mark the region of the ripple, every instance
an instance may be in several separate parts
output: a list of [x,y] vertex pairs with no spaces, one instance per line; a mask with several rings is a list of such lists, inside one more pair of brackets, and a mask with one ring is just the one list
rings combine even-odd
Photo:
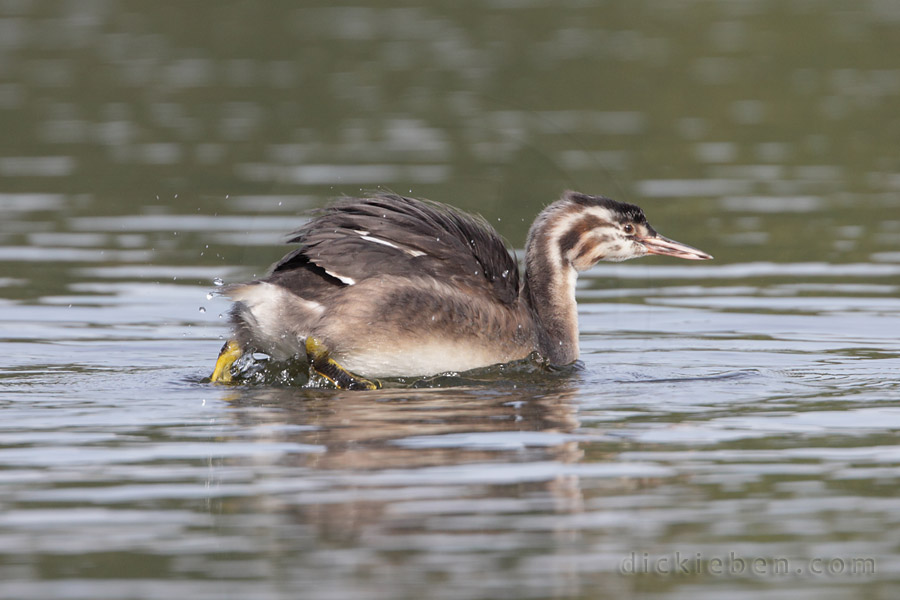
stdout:
[[0,246],[0,261],[55,262],[79,262],[92,263],[115,262],[147,262],[154,256],[154,252],[150,250],[113,250],[55,247],[23,246]]
[[571,441],[586,441],[595,440],[595,436],[540,432],[520,432],[476,432],[460,434],[448,434],[433,436],[410,436],[391,442],[395,445],[412,448],[454,448],[477,449],[492,449],[505,451],[522,449],[532,446],[542,447],[559,445]]
[[653,265],[637,264],[631,265],[599,264],[586,271],[588,277],[605,277],[613,275],[617,278],[629,279],[696,279],[700,280],[749,278],[770,276],[775,277],[838,277],[854,278],[861,277],[887,277],[900,275],[900,265],[863,263],[835,264],[823,262],[793,263],[752,262],[718,265]]
[[752,191],[752,182],[746,180],[730,179],[666,179],[664,180],[644,180],[637,184],[638,194],[644,197],[675,197],[708,196],[714,197],[732,195],[743,195]]
[[70,156],[21,156],[17,157],[0,157],[0,175],[11,177],[62,177],[70,175],[74,172],[76,164],[75,159]]
[[116,217],[104,217],[74,218],[69,220],[70,227],[78,231],[92,231],[111,232],[134,231],[210,232],[233,231],[257,231],[261,230],[277,232],[272,241],[277,242],[287,229],[300,226],[307,219],[298,217],[295,223],[286,223],[284,217],[246,216],[180,215],[136,215]]
[[783,197],[755,196],[722,197],[720,204],[725,210],[736,212],[769,213],[807,213],[821,210],[825,204],[823,198],[814,196],[787,196]]
[[15,211],[18,212],[28,212],[58,210],[62,208],[66,203],[66,197],[61,194],[27,193],[0,193],[0,210],[7,212]]
[[249,163],[236,166],[236,170],[242,178],[252,181],[282,181],[307,185],[341,184],[348,185],[373,185],[400,182],[419,183],[437,183],[445,181],[449,178],[450,168],[444,165],[402,165],[384,164],[342,165],[314,164],[298,166],[283,166],[267,164]]

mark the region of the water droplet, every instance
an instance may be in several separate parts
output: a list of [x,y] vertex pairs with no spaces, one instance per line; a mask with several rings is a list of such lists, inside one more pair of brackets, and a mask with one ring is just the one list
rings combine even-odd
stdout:
[[222,319],[223,318],[223,314],[221,313],[219,313],[218,316],[219,319]]
[[200,313],[204,313],[206,312],[206,308],[202,306],[199,307],[199,311]]
[[507,269],[508,270],[504,270],[501,275],[503,278],[507,278],[509,274],[509,270]]
[[220,286],[224,285],[224,282],[222,278],[216,277],[213,280],[213,284],[216,286]]
[[214,296],[215,295],[211,292],[208,292],[206,295],[206,299],[208,300],[212,300]]

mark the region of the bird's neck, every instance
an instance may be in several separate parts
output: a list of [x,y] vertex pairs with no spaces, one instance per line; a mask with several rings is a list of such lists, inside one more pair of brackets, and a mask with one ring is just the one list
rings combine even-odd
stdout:
[[536,221],[529,232],[526,248],[526,270],[522,297],[528,304],[535,318],[538,352],[553,365],[564,365],[575,361],[579,356],[577,308],[575,298],[576,271],[570,263],[562,258],[560,247],[560,226],[547,213],[546,209]]

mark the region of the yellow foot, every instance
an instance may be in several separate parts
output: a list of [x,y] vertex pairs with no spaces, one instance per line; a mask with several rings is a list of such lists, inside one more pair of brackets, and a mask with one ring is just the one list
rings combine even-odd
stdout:
[[210,377],[210,381],[214,383],[217,382],[228,383],[232,381],[231,367],[236,360],[242,355],[242,350],[238,343],[233,340],[229,340],[222,348],[218,356],[214,371]]
[[332,383],[339,388],[353,390],[359,389],[374,390],[382,387],[378,380],[371,381],[354,374],[329,357],[329,351],[321,342],[309,336],[306,340],[306,351],[311,368],[318,374]]

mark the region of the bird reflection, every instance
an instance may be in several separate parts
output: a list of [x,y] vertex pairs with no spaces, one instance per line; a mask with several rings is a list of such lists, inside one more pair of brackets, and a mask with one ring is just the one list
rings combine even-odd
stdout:
[[[538,445],[515,443],[499,447],[479,443],[480,435],[509,433],[511,441],[523,433],[569,434],[579,426],[572,400],[576,388],[557,379],[546,385],[515,388],[388,389],[372,391],[350,391],[285,388],[243,388],[232,391],[225,399],[233,407],[236,429],[246,441],[246,433],[256,431],[262,442],[312,445],[325,451],[272,456],[280,478],[286,466],[298,477],[315,480],[326,488],[310,492],[271,494],[250,500],[285,515],[292,514],[291,523],[315,527],[317,540],[349,540],[380,525],[415,527],[414,523],[396,513],[396,503],[419,497],[432,498],[453,495],[477,502],[494,493],[509,494],[500,487],[460,483],[454,475],[435,480],[434,468],[468,466],[478,474],[488,465],[509,464],[511,469],[523,463],[578,462],[583,454],[577,442],[562,434],[559,444],[542,442]],[[542,481],[525,478],[514,487],[553,511],[579,511],[582,503],[577,477],[561,475]],[[400,473],[402,482],[378,480],[386,473]],[[259,457],[252,458],[256,473],[266,468]],[[418,477],[427,471],[429,480],[420,482]],[[424,439],[437,443],[413,444]],[[242,498],[225,503],[248,501]]]
[[226,399],[233,408],[253,408],[232,413],[244,430],[254,430],[254,425],[281,424],[298,427],[276,428],[257,428],[261,435],[276,436],[280,440],[323,447],[324,452],[297,455],[298,466],[317,469],[402,469],[501,460],[511,453],[515,461],[534,460],[576,461],[582,456],[576,442],[562,440],[560,444],[502,450],[464,441],[421,446],[403,442],[428,436],[513,432],[571,433],[579,426],[571,400],[573,389],[563,386],[553,388],[492,390],[465,387],[446,389],[388,389],[372,391],[350,391],[283,388],[246,388],[229,393]]
[[[293,443],[319,451],[227,458],[223,478],[234,465],[236,472],[252,472],[252,484],[259,493],[222,498],[210,511],[224,515],[218,526],[241,534],[240,524],[226,515],[265,514],[281,550],[290,554],[292,567],[304,578],[344,582],[346,564],[361,564],[371,573],[403,572],[412,579],[425,577],[422,564],[442,565],[452,579],[455,567],[467,569],[466,547],[490,564],[505,564],[506,569],[528,568],[512,557],[536,555],[567,557],[585,552],[584,532],[568,517],[585,511],[581,478],[573,467],[585,458],[579,440],[572,435],[580,431],[577,416],[578,377],[566,375],[521,383],[506,382],[436,389],[390,389],[358,391],[260,387],[231,388],[227,396],[236,440],[246,442],[248,434],[271,445]],[[564,591],[577,588],[578,571],[561,559],[552,570],[552,588]],[[589,493],[604,493],[595,481],[587,487]],[[620,487],[619,478],[609,480],[610,487]],[[603,461],[594,448],[590,459]],[[338,554],[351,562],[334,562]]]

